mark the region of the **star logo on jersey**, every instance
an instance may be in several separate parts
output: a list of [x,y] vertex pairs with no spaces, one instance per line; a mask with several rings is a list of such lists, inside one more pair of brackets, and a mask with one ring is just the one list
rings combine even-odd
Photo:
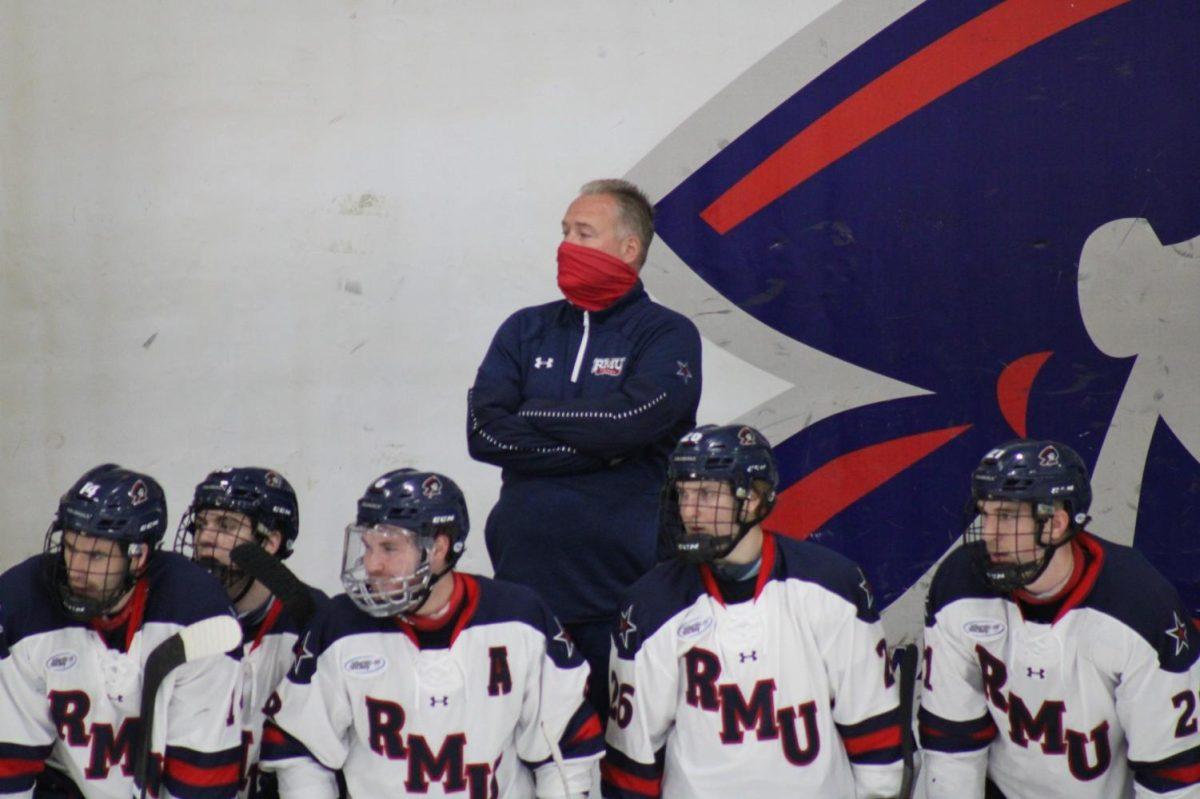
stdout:
[[305,633],[304,637],[299,645],[291,672],[293,679],[303,682],[308,682],[315,670],[315,659],[310,647],[311,631]]
[[690,383],[690,380],[694,377],[687,361],[677,361],[677,371],[675,374],[681,378],[685,384]]
[[630,636],[634,634],[638,629],[632,620],[633,605],[629,605],[625,610],[621,612],[618,628],[618,635],[621,639],[622,645],[624,648],[628,649],[630,645]]
[[572,658],[574,654],[574,645],[569,635],[561,623],[556,619],[556,623],[558,627],[558,632],[551,640],[559,642],[564,646],[568,659]]
[[1189,647],[1188,640],[1188,630],[1186,625],[1180,618],[1177,612],[1173,612],[1173,626],[1166,629],[1166,634],[1175,640],[1175,656],[1178,656]]
[[862,591],[866,600],[866,607],[869,609],[873,608],[874,604],[874,598],[868,581],[862,569],[859,569],[860,579],[859,587]]

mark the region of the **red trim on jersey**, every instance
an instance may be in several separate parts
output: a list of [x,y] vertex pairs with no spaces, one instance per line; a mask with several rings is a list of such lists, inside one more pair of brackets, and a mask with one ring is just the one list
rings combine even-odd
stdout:
[[1158,769],[1153,769],[1152,772],[1158,776],[1165,778],[1187,785],[1194,784],[1200,782],[1200,763],[1172,768]]
[[453,581],[453,589],[444,612],[437,614],[436,618],[416,615],[396,618],[397,625],[409,638],[415,646],[420,647],[417,631],[428,632],[440,629],[451,621],[456,619],[450,635],[450,642],[452,646],[458,635],[468,624],[477,610],[479,601],[479,590],[477,582],[470,575],[454,572],[450,575]]
[[1086,568],[1078,583],[1068,596],[1062,607],[1056,615],[1052,623],[1056,623],[1061,619],[1071,610],[1078,606],[1091,592],[1099,576],[1104,560],[1105,553],[1101,545],[1088,533],[1081,531],[1073,540],[1091,557],[1091,561],[1086,564]]
[[188,763],[178,758],[167,756],[164,773],[173,779],[193,787],[214,787],[234,785],[238,782],[240,775],[240,765],[235,762],[217,766],[205,767]]
[[719,604],[724,607],[725,603],[710,567],[706,564],[701,564],[698,568],[707,593]]
[[897,747],[901,745],[901,727],[897,724],[866,734],[854,737],[843,737],[843,744],[847,754],[851,757],[874,751]]
[[91,628],[100,634],[118,629],[123,624],[128,623],[125,633],[124,652],[128,652],[135,634],[142,625],[148,589],[148,580],[144,577],[140,577],[134,586],[132,597],[121,611],[110,617],[98,617],[90,620]]
[[[756,601],[766,584],[770,581],[774,566],[776,554],[775,534],[763,529],[762,534],[763,540],[760,554],[761,562],[755,585],[754,598]],[[708,594],[724,608],[726,604],[710,566],[706,564],[700,564],[699,569],[702,580]]]
[[606,781],[623,790],[633,792],[648,797],[659,797],[661,793],[661,778],[651,779],[638,777],[622,770],[605,760],[601,762],[602,777]]
[[1059,591],[1050,596],[1038,597],[1024,588],[1014,591],[1014,596],[1022,602],[1032,605],[1049,605],[1059,602],[1077,586],[1082,577],[1087,561],[1079,542],[1073,539],[1068,543],[1072,554],[1072,572]]
[[274,626],[283,608],[282,604],[277,598],[273,598],[267,613],[256,634],[252,644],[248,652],[252,652],[260,646],[265,636]]
[[568,743],[570,745],[574,745],[592,738],[597,737],[602,733],[602,728],[598,716],[593,712],[584,724],[579,729]]
[[43,772],[45,765],[44,760],[31,760],[19,758],[0,759],[0,778],[34,775]]
[[269,721],[264,726],[262,732],[262,739],[264,744],[268,743],[273,744],[282,744],[286,743],[286,737],[282,730]]
[[[966,734],[967,737],[973,740],[984,741],[989,741],[995,738],[998,733],[998,729],[989,717],[988,727]],[[919,729],[922,734],[934,737],[950,737],[952,733],[925,723],[919,723]]]
[[453,617],[464,597],[464,589],[457,573],[451,573],[452,592],[444,607],[434,614],[428,614],[424,615],[414,614],[404,617],[404,622],[416,630],[426,632],[440,629]]
[[776,552],[776,545],[774,535],[764,530],[762,534],[763,538],[760,569],[757,577],[754,595],[755,601],[771,577],[774,567]]
[[478,607],[479,601],[479,589],[478,584],[474,578],[465,574],[456,573],[454,575],[456,582],[456,587],[462,584],[466,597],[465,601],[466,606],[460,615],[450,637],[451,646],[458,636],[472,619]]

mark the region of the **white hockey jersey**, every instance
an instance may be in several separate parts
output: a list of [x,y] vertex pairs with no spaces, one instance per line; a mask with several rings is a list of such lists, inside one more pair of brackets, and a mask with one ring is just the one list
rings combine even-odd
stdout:
[[634,585],[615,634],[610,677],[612,701],[602,773],[604,796],[685,799],[802,796],[838,798],[892,796],[898,791],[902,774],[898,695],[881,626],[865,576],[854,564],[823,546],[765,534],[762,561],[753,599],[726,604],[710,569],[676,562],[661,564]]
[[[328,769],[342,769],[351,796],[363,798],[388,796],[452,796],[476,799],[531,797],[546,797],[555,797],[588,789],[592,765],[602,754],[601,722],[583,698],[588,672],[587,664],[546,606],[529,589],[456,572],[455,611],[438,630],[422,631],[397,618],[374,618],[360,611],[346,595],[340,595],[312,620],[295,663],[272,702],[260,767],[266,770],[308,769],[314,760]],[[280,775],[281,796],[287,799],[286,774]],[[562,768],[555,764],[553,746],[561,752]]]
[[1044,609],[991,592],[963,548],[950,554],[936,572],[929,596],[925,635],[924,681],[919,720],[924,755],[923,778],[929,799],[966,799],[983,796],[985,775],[1010,799],[1121,799],[1125,797],[1200,797],[1200,740],[1197,692],[1200,687],[1200,638],[1173,588],[1134,550],[1081,534],[1074,545],[1083,567],[1075,586],[1062,602]]
[[[243,677],[242,706],[242,769],[238,796],[242,799],[268,799],[277,795],[270,778],[260,774],[258,767],[265,717],[264,706],[293,664],[301,630],[300,626],[277,599],[272,598],[260,624],[245,630],[242,665]],[[309,593],[317,610],[330,601],[322,591],[309,587]]]
[[[155,552],[127,607],[128,621],[117,647],[110,647],[94,624],[72,621],[61,612],[40,554],[0,575],[0,774],[0,795],[30,797],[38,774],[47,765],[69,778],[88,799],[127,799],[138,794],[133,777],[135,744],[141,737],[140,703],[144,660],[157,645],[189,623],[231,612],[224,590],[210,574],[173,552]],[[240,755],[240,726],[236,709],[240,690],[240,650],[187,663],[167,677],[156,704],[154,750],[163,766],[163,788],[159,798],[218,799],[235,797]]]

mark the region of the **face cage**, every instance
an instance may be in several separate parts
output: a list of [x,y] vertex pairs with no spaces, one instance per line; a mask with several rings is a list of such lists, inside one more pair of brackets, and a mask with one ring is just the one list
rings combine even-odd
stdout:
[[753,527],[767,517],[763,511],[754,519],[745,518],[748,496],[739,496],[739,490],[731,480],[715,480],[728,486],[734,499],[732,520],[724,523],[735,527],[730,534],[689,533],[682,519],[679,500],[678,482],[701,481],[705,478],[690,478],[669,480],[663,491],[660,516],[661,524],[660,535],[670,551],[686,563],[695,564],[710,563],[727,557]]
[[[431,557],[435,539],[422,537],[403,528],[351,525],[347,526],[345,533],[341,579],[344,589],[355,605],[370,616],[383,618],[406,614],[419,608],[429,596],[433,580]],[[420,552],[420,560],[412,574],[403,577],[373,578],[368,575],[365,559],[366,549],[362,542],[362,534],[371,532],[394,536],[408,536]]]
[[[43,557],[48,577],[62,609],[74,621],[87,621],[104,615],[117,605],[134,586],[140,575],[133,572],[132,562],[142,544],[127,544],[120,556],[112,555],[104,559],[103,571],[98,573],[103,575],[103,581],[107,583],[112,575],[123,571],[123,575],[116,585],[97,595],[79,593],[72,587],[64,547],[64,531],[53,524],[47,530],[44,542]],[[113,570],[113,564],[124,558],[123,569]],[[92,577],[93,571],[89,568],[85,574]]]
[[996,535],[998,548],[1006,535],[1016,540],[1018,536],[1017,529],[1022,519],[1032,518],[1035,524],[1032,548],[1014,548],[1004,554],[1009,557],[997,560],[987,546],[988,535],[985,531],[985,519],[978,506],[979,500],[968,501],[966,512],[968,520],[962,542],[971,552],[976,567],[990,586],[999,592],[1008,593],[1024,588],[1037,580],[1045,572],[1056,549],[1070,539],[1070,534],[1056,545],[1044,541],[1053,512],[1032,512],[1035,503],[1022,500],[1018,514],[997,521],[998,529]]
[[246,512],[227,507],[211,506],[196,507],[192,506],[185,513],[178,526],[173,547],[175,551],[183,555],[215,576],[225,588],[231,602],[235,603],[248,593],[254,582],[253,578],[231,562],[227,565],[212,557],[203,557],[196,551],[195,536],[199,525],[198,514],[207,511],[218,511],[239,513],[247,517],[248,522],[241,525],[236,533],[234,542],[228,551],[242,544],[253,543],[262,546],[268,538],[269,533],[263,525]]

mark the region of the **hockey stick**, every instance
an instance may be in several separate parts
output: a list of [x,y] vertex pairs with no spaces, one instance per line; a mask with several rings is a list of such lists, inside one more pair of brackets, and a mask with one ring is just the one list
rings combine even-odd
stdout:
[[189,625],[162,642],[148,655],[144,671],[140,713],[142,733],[135,759],[135,779],[141,786],[141,798],[145,799],[147,794],[149,765],[156,697],[159,689],[170,672],[182,664],[201,658],[225,653],[239,646],[243,637],[241,627],[233,617],[225,615],[207,618]]
[[246,543],[238,546],[231,551],[230,556],[233,563],[254,579],[262,583],[279,601],[302,629],[316,610],[309,588],[295,576],[278,558],[254,543]]
[[918,653],[916,644],[911,643],[899,649],[899,681],[901,732],[901,748],[903,767],[902,781],[898,799],[910,799],[914,786],[914,760],[915,742],[912,728],[914,704],[916,667]]

